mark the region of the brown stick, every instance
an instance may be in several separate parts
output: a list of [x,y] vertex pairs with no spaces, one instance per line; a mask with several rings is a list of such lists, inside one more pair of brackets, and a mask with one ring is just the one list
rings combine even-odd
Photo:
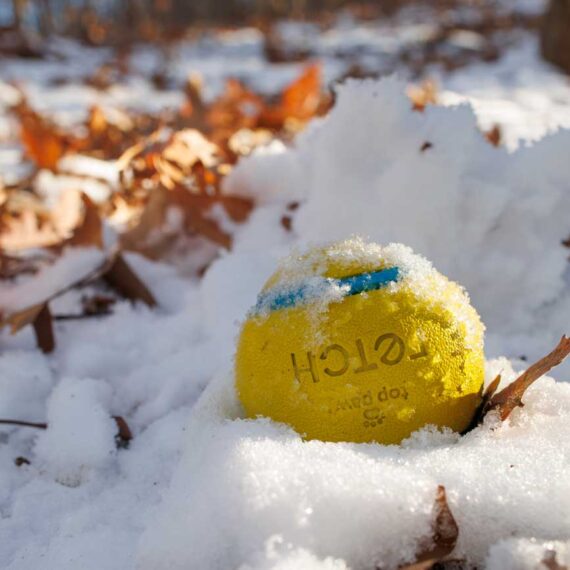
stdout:
[[25,427],[29,427],[41,429],[47,429],[47,423],[40,423],[30,422],[18,420],[0,419],[0,425],[11,425]]
[[570,353],[570,339],[564,335],[554,350],[531,366],[513,382],[490,399],[485,414],[493,410],[497,410],[502,421],[508,418],[515,408],[523,406],[522,398],[525,392],[536,380],[561,363]]

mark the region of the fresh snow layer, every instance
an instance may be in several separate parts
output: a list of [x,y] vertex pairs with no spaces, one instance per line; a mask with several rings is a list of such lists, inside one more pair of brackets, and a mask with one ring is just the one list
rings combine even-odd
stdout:
[[[332,444],[305,440],[286,427],[265,420],[249,421],[234,419],[240,412],[231,388],[231,372],[214,379],[198,403],[189,422],[186,449],[156,518],[142,536],[139,551],[139,568],[234,568],[242,564],[252,568],[279,568],[295,550],[309,551],[319,559],[330,557],[344,561],[351,568],[392,568],[413,558],[419,543],[430,536],[434,496],[438,484],[445,484],[461,533],[455,554],[481,565],[491,545],[514,536],[547,540],[569,537],[570,485],[566,476],[569,427],[565,417],[570,408],[570,385],[543,378],[528,393],[524,410],[515,412],[512,421],[501,426],[492,421],[464,437],[427,428],[412,436],[402,447],[371,444]],[[489,378],[501,369],[507,383],[515,377],[507,362],[490,363]],[[286,547],[269,567],[265,550],[275,541]]]
[[[236,333],[264,283],[292,248],[361,233],[380,243],[403,242],[435,263],[436,268],[465,285],[488,327],[487,355],[510,357],[518,371],[524,366],[516,357],[533,359],[545,353],[567,329],[570,310],[567,255],[560,242],[567,236],[570,192],[569,131],[561,131],[513,154],[487,145],[470,107],[428,108],[424,114],[412,113],[401,82],[390,79],[379,82],[349,83],[339,90],[337,105],[328,118],[315,122],[290,150],[278,144],[243,161],[228,181],[226,192],[251,192],[262,204],[236,233],[234,251],[218,258],[201,281],[182,277],[174,268],[129,255],[128,260],[157,297],[159,310],[119,302],[109,318],[56,323],[58,348],[50,357],[38,353],[30,327],[14,337],[2,336],[5,347],[0,359],[0,410],[4,417],[50,423],[46,431],[3,426],[0,432],[0,566],[10,570],[89,570],[238,569],[259,570],[392,568],[411,559],[430,534],[437,485],[444,484],[461,532],[455,555],[487,568],[536,568],[544,553],[556,549],[559,564],[567,563],[570,534],[570,385],[544,377],[529,390],[524,404],[501,426],[491,420],[465,437],[426,428],[400,446],[305,442],[287,427],[266,420],[244,421],[236,398],[231,370]],[[113,416],[124,416],[135,435],[129,449],[115,450]],[[502,358],[488,362],[487,382],[501,372],[504,386],[515,377],[510,360]],[[70,260],[52,268],[48,285],[66,283]],[[75,290],[53,304],[57,310],[78,300]],[[287,212],[293,216],[292,232],[287,232],[279,221]],[[560,380],[568,379],[568,366],[553,373]],[[18,467],[13,461],[21,455],[32,462]],[[302,202],[294,213],[286,208],[291,201]],[[38,292],[29,284],[31,299]]]
[[396,278],[384,285],[391,294],[403,290],[411,292],[427,306],[439,313],[443,307],[455,320],[464,324],[467,332],[465,340],[467,348],[482,349],[482,326],[479,316],[471,305],[468,294],[439,273],[427,259],[414,253],[410,248],[401,244],[389,244],[385,246],[365,241],[361,238],[349,238],[326,246],[309,248],[306,252],[296,249],[280,263],[277,270],[264,287],[249,315],[266,318],[275,307],[300,303],[306,304],[313,330],[309,333],[321,339],[323,331],[318,329],[331,303],[341,302],[350,292],[350,285],[338,279],[362,275],[380,270],[397,270]]
[[8,315],[22,310],[47,300],[79,282],[98,270],[104,264],[105,256],[101,250],[94,248],[68,248],[64,254],[58,258],[51,264],[46,264],[34,277],[26,276],[13,283],[0,283],[0,314],[4,313]]

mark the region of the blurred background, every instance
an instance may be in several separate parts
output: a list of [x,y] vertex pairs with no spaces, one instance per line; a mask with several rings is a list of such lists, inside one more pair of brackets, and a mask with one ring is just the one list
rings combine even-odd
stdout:
[[[170,263],[184,274],[200,278],[221,253],[232,249],[239,233],[257,215],[273,228],[274,240],[294,239],[302,199],[295,192],[279,199],[281,175],[272,162],[287,154],[300,132],[323,119],[335,104],[335,87],[343,81],[397,75],[402,105],[419,114],[429,106],[454,106],[468,102],[455,116],[462,119],[448,133],[452,145],[462,144],[461,131],[481,138],[484,150],[499,157],[570,125],[570,0],[386,0],[378,1],[320,0],[0,0],[0,286],[29,277],[78,248],[99,250],[112,261],[116,251],[137,253],[149,259]],[[56,306],[54,319],[108,315],[116,298],[100,287],[84,293],[82,280],[78,307]],[[123,290],[152,306],[149,292],[131,275]],[[391,127],[388,121],[371,134],[370,142],[383,142]],[[13,315],[23,327],[39,315],[34,311]],[[418,153],[433,152],[434,142],[426,140],[419,144]],[[23,303],[20,291],[14,286],[12,312]],[[438,122],[442,109],[429,109],[429,120]],[[388,108],[385,117],[396,121],[400,110]]]
[[[232,224],[243,222],[255,206],[248,188],[232,188],[237,198],[227,199],[226,177],[243,157],[255,151],[279,153],[313,120],[324,116],[334,104],[335,85],[349,78],[377,78],[395,73],[404,81],[412,110],[421,111],[428,105],[453,105],[469,102],[482,135],[492,145],[512,151],[570,123],[570,0],[358,0],[114,0],[1,0],[0,5],[0,259],[7,275],[19,274],[21,265],[1,251],[27,254],[34,248],[64,243],[72,229],[96,217],[119,234],[122,247],[154,259],[172,259],[180,253],[190,273],[202,273],[221,248],[232,246]],[[294,231],[292,220],[297,203],[290,203],[277,220],[287,232]],[[101,242],[100,233],[90,232],[91,245]],[[225,213],[219,220],[211,215],[221,206]],[[183,213],[181,220],[170,217],[173,210]],[[271,175],[266,183],[271,194]]]
[[[173,42],[192,32],[214,27],[252,26],[266,34],[267,54],[275,58],[298,59],[315,50],[315,34],[342,23],[346,26],[387,19],[399,13],[406,19],[431,25],[431,29],[422,29],[413,40],[424,47],[424,55],[407,53],[408,63],[417,71],[419,66],[437,59],[449,67],[464,64],[474,56],[488,61],[496,58],[505,42],[496,37],[497,33],[521,29],[534,30],[541,35],[542,54],[549,60],[570,72],[570,3],[566,0],[451,0],[424,1],[418,0],[222,0],[42,0],[3,0],[0,6],[1,53],[34,57],[41,55],[41,40],[56,34],[75,38],[90,45],[126,46],[135,42]],[[303,29],[296,29],[296,42],[286,54],[282,52],[284,39],[272,31],[276,23],[283,20],[314,23],[319,29],[311,29],[307,37],[303,37]],[[350,41],[353,51],[366,50],[365,42],[357,45]],[[336,46],[342,56],[349,46]]]

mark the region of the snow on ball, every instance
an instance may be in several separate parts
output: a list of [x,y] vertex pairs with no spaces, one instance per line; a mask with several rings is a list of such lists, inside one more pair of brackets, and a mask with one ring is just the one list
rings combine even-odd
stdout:
[[394,244],[384,247],[356,238],[288,257],[265,286],[241,331],[236,358],[236,384],[240,399],[249,418],[261,415],[289,424],[310,440],[399,443],[427,423],[461,432],[468,426],[479,403],[484,378],[483,325],[463,289],[436,271],[429,262],[402,245]]

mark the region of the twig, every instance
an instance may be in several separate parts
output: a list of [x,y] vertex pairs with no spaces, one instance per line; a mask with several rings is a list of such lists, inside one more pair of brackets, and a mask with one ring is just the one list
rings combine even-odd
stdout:
[[18,420],[4,419],[0,419],[0,425],[12,425],[25,427],[29,427],[41,429],[47,429],[47,423],[40,423],[30,422]]
[[513,382],[501,391],[491,397],[484,411],[483,416],[493,410],[497,410],[501,421],[507,419],[513,410],[517,407],[523,407],[522,398],[525,392],[536,380],[561,363],[570,353],[570,339],[564,335],[554,350],[531,366]]

